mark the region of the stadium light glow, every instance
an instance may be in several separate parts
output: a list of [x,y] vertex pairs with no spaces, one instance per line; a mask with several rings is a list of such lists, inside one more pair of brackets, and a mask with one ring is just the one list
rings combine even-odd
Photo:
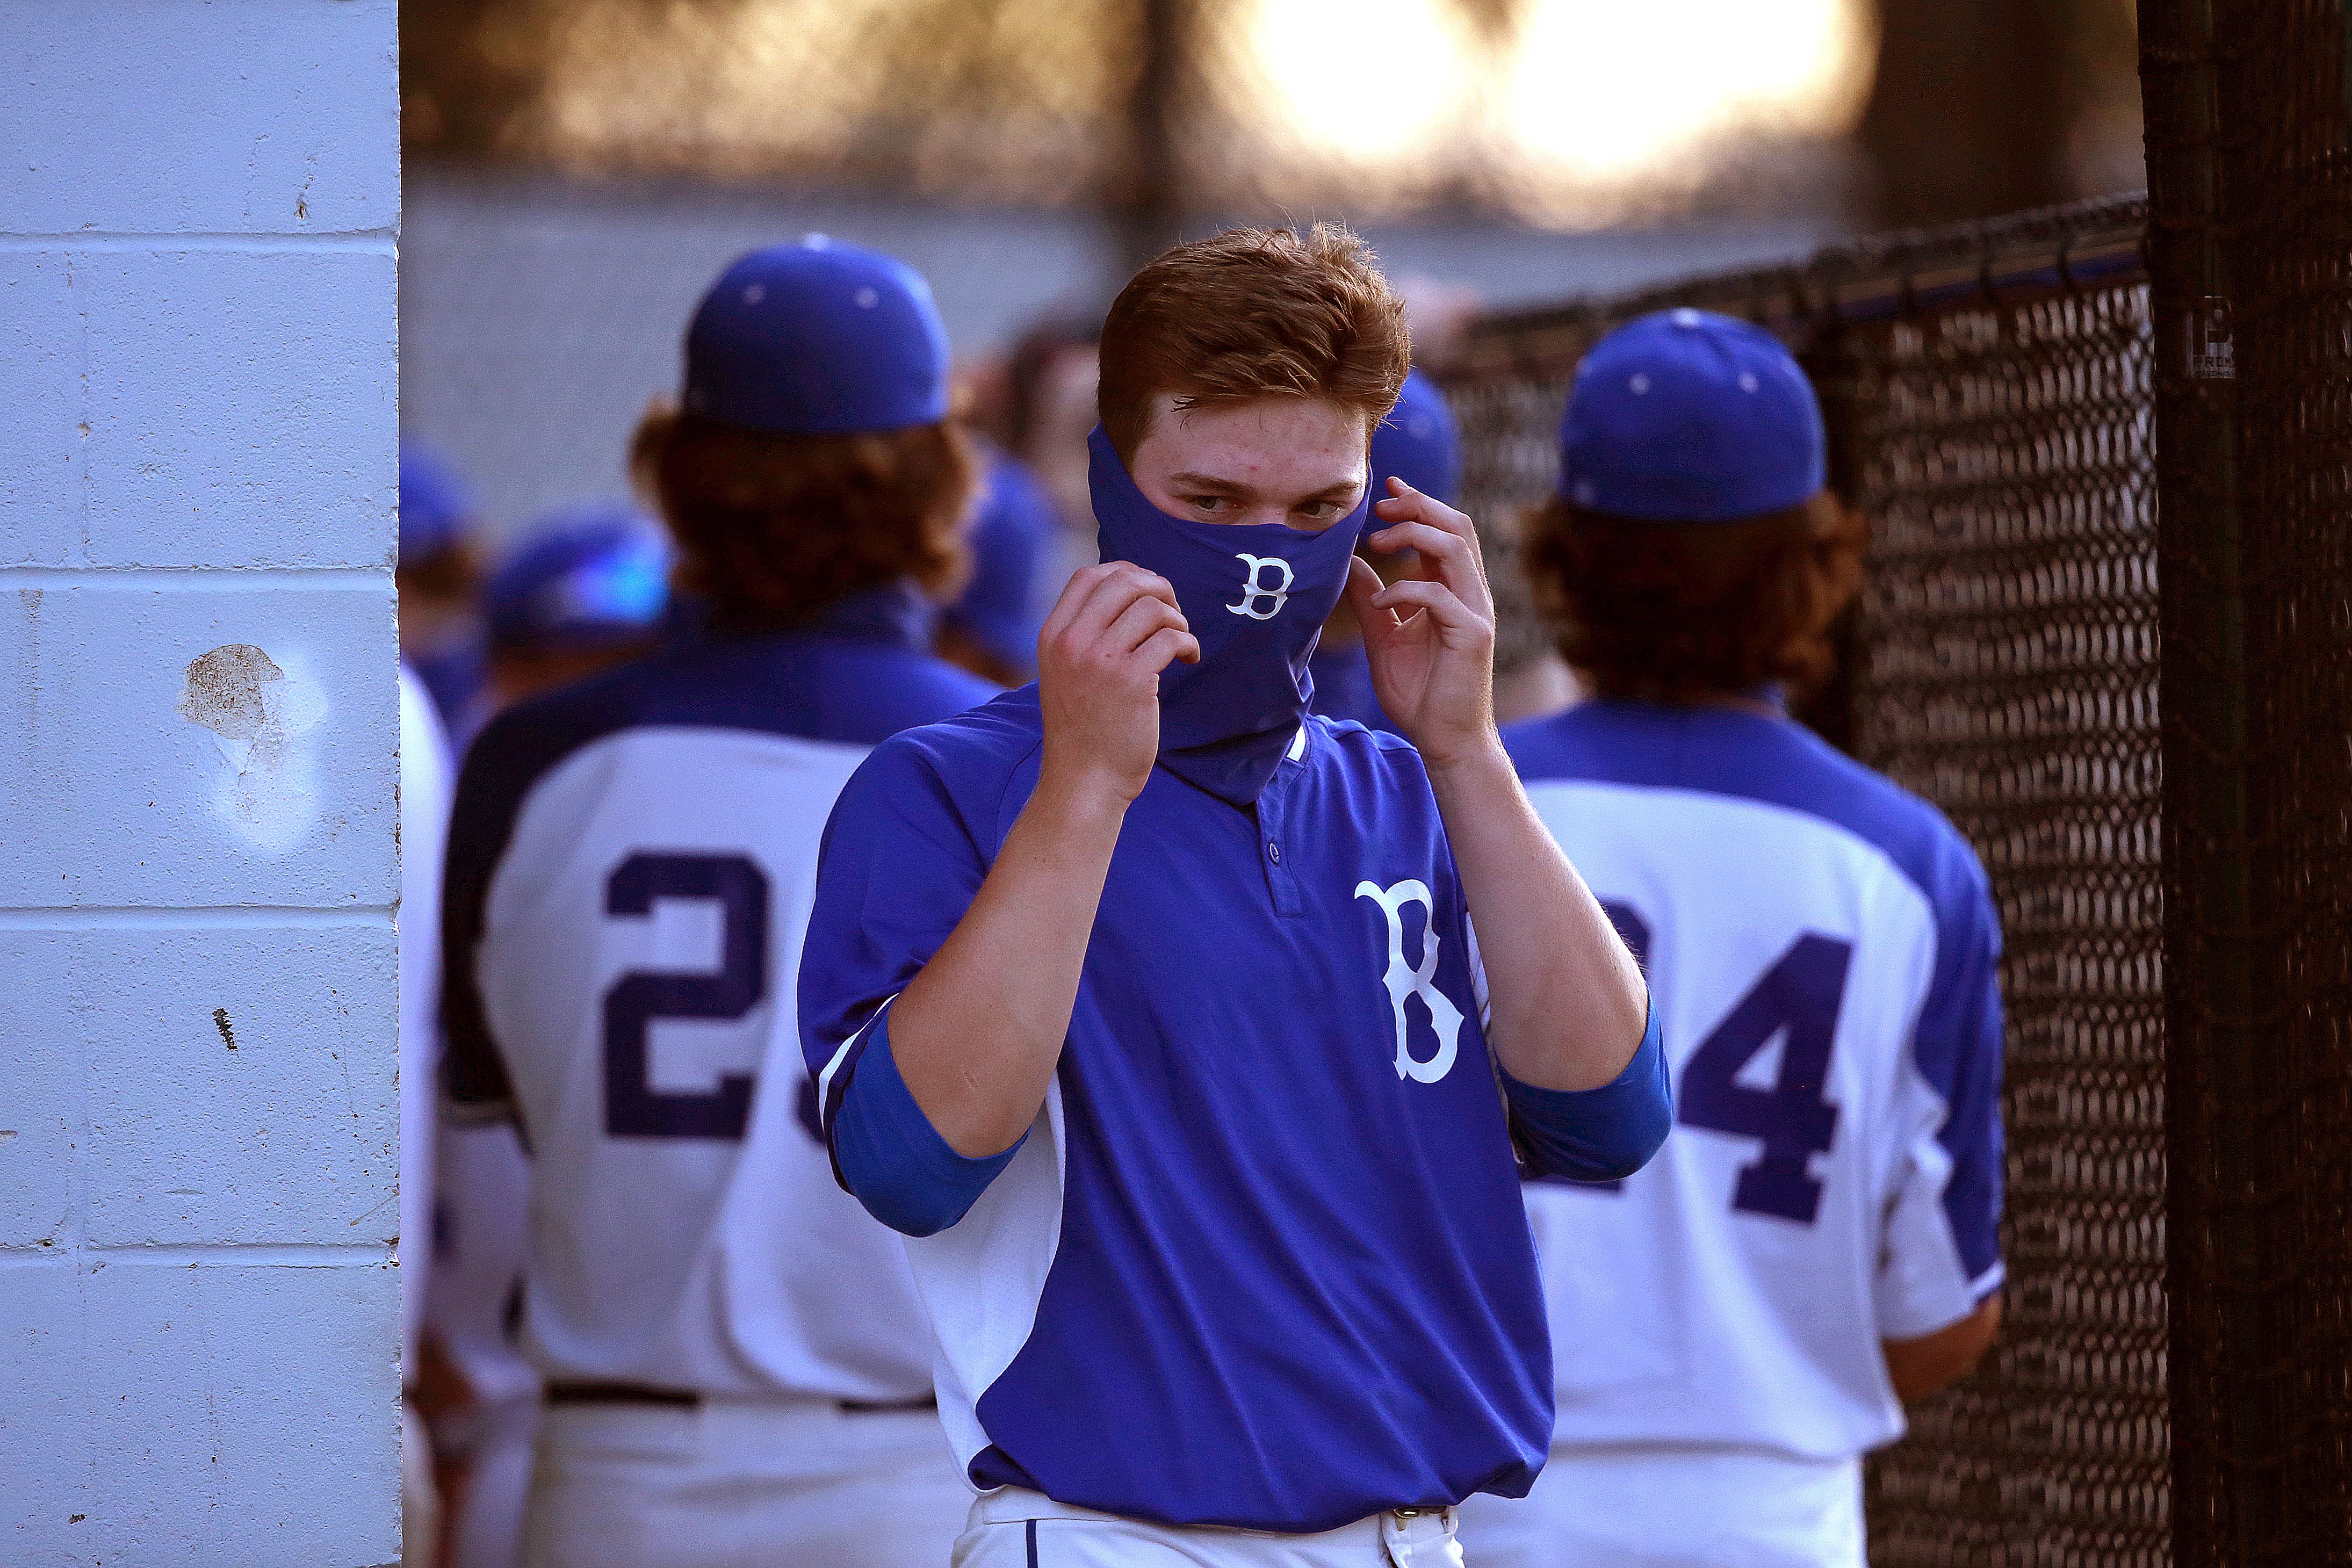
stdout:
[[1671,172],[1675,162],[1718,151],[1728,138],[1745,133],[1825,136],[1849,130],[1861,110],[1871,79],[1875,16],[1864,0],[1535,0],[1528,9],[1505,86],[1503,130],[1521,155],[1571,181],[1614,185]]
[[1248,55],[1275,96],[1280,115],[1293,133],[1318,153],[1354,162],[1430,156],[1440,130],[1456,118],[1471,79],[1469,41],[1456,6],[1437,0],[1255,0],[1246,28]]

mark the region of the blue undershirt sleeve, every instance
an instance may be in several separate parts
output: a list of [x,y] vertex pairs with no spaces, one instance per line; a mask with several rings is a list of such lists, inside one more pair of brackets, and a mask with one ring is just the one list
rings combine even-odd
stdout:
[[929,1236],[960,1220],[1013,1155],[970,1160],[957,1154],[929,1123],[897,1069],[889,1038],[893,1000],[933,957],[968,911],[987,873],[983,846],[1011,768],[1034,742],[1013,733],[1002,757],[975,745],[971,735],[921,729],[903,732],[875,749],[845,787],[827,824],[797,978],[803,1058],[815,1089],[812,1128],[831,1152],[836,1180],[882,1222],[909,1236]]
[[960,1155],[938,1134],[903,1081],[889,1050],[887,1009],[871,1024],[858,1045],[846,1086],[833,1086],[832,1149],[842,1183],[877,1220],[904,1234],[919,1238],[935,1234],[960,1220],[1000,1172],[1011,1162],[1027,1135],[999,1154],[975,1158]]
[[1524,1083],[1496,1064],[1517,1142],[1537,1173],[1580,1183],[1620,1180],[1642,1168],[1664,1143],[1673,1123],[1672,1090],[1656,1012],[1652,1008],[1642,1040],[1630,1062],[1612,1082],[1590,1091],[1556,1091]]

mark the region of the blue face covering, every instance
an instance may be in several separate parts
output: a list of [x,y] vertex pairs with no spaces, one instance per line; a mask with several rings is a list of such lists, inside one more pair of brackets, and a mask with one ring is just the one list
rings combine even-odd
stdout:
[[1250,803],[1271,776],[1307,712],[1313,687],[1307,669],[1324,622],[1339,600],[1370,497],[1320,533],[1280,525],[1210,524],[1179,517],[1159,509],[1139,490],[1099,425],[1089,437],[1091,493],[1102,559],[1129,561],[1166,577],[1202,653],[1199,664],[1171,664],[1160,675],[1160,764],[1188,781],[1237,804]]

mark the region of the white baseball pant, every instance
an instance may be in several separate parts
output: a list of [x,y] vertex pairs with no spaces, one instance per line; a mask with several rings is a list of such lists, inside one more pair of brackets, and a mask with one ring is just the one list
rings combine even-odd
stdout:
[[1460,1539],[1471,1568],[1865,1568],[1860,1460],[1812,1460],[1748,1450],[1556,1447],[1528,1498],[1513,1500],[1481,1494],[1460,1509]]
[[1451,1510],[1391,1511],[1327,1531],[1299,1535],[1218,1527],[1171,1527],[1058,1503],[1033,1491],[1006,1488],[982,1495],[971,1506],[967,1528],[956,1542],[951,1568],[1464,1568]]
[[525,1529],[524,1564],[532,1568],[942,1568],[972,1498],[934,1411],[844,1411],[830,1403],[707,1401],[694,1409],[622,1404],[555,1404],[542,1411]]

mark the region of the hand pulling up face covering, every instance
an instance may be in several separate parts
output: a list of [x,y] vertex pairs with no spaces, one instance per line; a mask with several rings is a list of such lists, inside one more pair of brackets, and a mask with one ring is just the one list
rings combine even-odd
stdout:
[[1198,664],[1172,664],[1160,674],[1160,766],[1238,806],[1251,803],[1275,771],[1307,711],[1313,688],[1307,668],[1325,621],[1340,599],[1370,497],[1320,533],[1279,524],[1211,524],[1173,516],[1154,506],[1141,492],[1099,425],[1089,436],[1089,481],[1102,559],[1129,561],[1167,578],[1202,652]]

